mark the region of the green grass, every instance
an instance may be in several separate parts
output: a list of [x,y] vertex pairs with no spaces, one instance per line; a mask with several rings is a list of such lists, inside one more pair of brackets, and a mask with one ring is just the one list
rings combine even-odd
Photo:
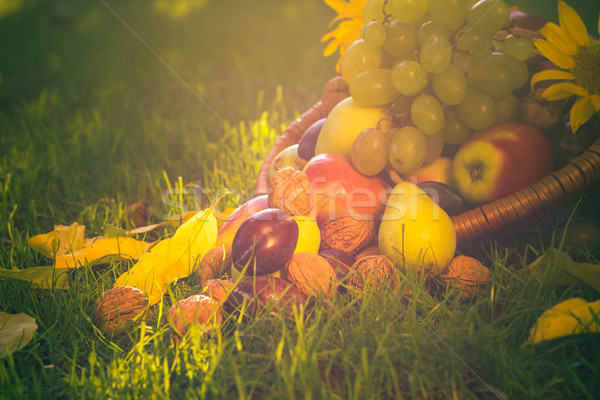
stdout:
[[[27,237],[51,230],[54,224],[85,223],[88,236],[102,234],[105,226],[118,225],[126,207],[140,200],[149,201],[152,223],[177,210],[164,201],[167,188],[194,183],[207,191],[202,197],[184,196],[187,208],[207,205],[226,188],[235,195],[225,199],[222,206],[233,206],[251,196],[260,162],[288,123],[319,99],[323,83],[333,75],[335,60],[322,58],[320,38],[333,14],[320,0],[291,1],[209,0],[206,6],[177,21],[154,10],[149,1],[106,2],[151,49],[147,48],[101,1],[58,2],[30,1],[0,19],[0,268],[22,268],[50,263],[27,247]],[[25,282],[0,279],[0,310],[12,313],[24,312],[35,318],[39,326],[33,341],[21,351],[0,360],[0,398],[99,398],[329,398],[333,399],[428,398],[592,399],[600,389],[600,342],[595,335],[572,337],[533,346],[522,346],[534,321],[546,308],[573,295],[596,301],[599,293],[582,284],[562,288],[549,281],[541,285],[527,273],[525,266],[552,243],[552,232],[569,218],[571,206],[512,243],[483,245],[476,253],[492,270],[492,284],[470,301],[460,301],[458,293],[416,276],[402,276],[400,287],[366,294],[361,301],[346,294],[333,300],[317,299],[315,305],[291,315],[264,312],[254,318],[228,314],[220,330],[194,333],[177,349],[169,340],[163,316],[170,304],[197,291],[195,278],[181,280],[155,309],[147,324],[122,337],[105,337],[90,320],[95,300],[131,264],[115,263],[72,271],[68,291],[35,289]],[[596,188],[584,196],[573,218],[599,223]],[[598,263],[598,252],[581,254],[579,258]]]

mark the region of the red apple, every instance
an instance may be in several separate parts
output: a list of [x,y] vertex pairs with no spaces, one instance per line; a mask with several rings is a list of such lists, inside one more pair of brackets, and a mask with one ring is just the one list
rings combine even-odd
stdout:
[[267,201],[267,195],[263,195],[251,199],[241,205],[235,210],[230,215],[218,231],[215,247],[223,246],[227,249],[231,251],[234,238],[239,228],[243,222],[258,212],[269,208]]
[[429,181],[441,182],[449,186],[454,186],[451,172],[452,160],[449,158],[440,156],[434,161],[416,170],[409,174],[405,174],[401,175],[402,179],[416,184]]
[[317,215],[317,222],[320,226],[329,219],[342,212],[347,212],[350,216],[360,219],[373,219],[378,220],[383,213],[390,187],[381,177],[377,176],[368,177],[361,174],[354,168],[348,158],[340,154],[324,153],[311,158],[305,167],[304,172],[308,177],[312,185],[315,202],[318,206]]
[[507,122],[495,125],[485,130],[474,133],[463,142],[453,160],[452,167],[452,173],[455,186],[463,197],[468,201],[474,204],[483,204],[505,196],[525,187],[541,179],[552,171],[552,153],[550,144],[544,133],[531,126],[514,122]]

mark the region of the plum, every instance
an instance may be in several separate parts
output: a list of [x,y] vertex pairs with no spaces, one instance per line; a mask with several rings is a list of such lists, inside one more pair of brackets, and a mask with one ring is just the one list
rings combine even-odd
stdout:
[[235,267],[241,272],[247,264],[246,275],[266,275],[277,271],[283,267],[292,257],[298,241],[299,231],[297,222],[279,209],[269,208],[256,213],[241,224],[233,240],[232,247],[232,260]]

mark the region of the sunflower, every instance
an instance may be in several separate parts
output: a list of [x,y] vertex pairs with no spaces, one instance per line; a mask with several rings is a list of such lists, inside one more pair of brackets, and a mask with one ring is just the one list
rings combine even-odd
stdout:
[[339,0],[325,0],[325,3],[339,14],[333,19],[329,25],[330,28],[339,22],[336,28],[324,35],[321,39],[322,43],[332,39],[326,47],[323,53],[325,57],[332,55],[339,48],[341,56],[347,47],[354,41],[359,39],[359,33],[363,23],[363,10],[366,0],[351,0],[347,1]]
[[[560,27],[550,21],[539,31],[545,39],[534,39],[534,44],[541,54],[560,68],[536,73],[531,80],[531,87],[542,80],[558,80],[562,82],[554,83],[544,90],[542,96],[549,100],[556,100],[565,99],[574,95],[579,97],[572,106],[570,112],[571,131],[576,132],[579,127],[591,118],[594,113],[600,111],[600,48],[597,41],[591,39],[581,18],[574,9],[569,6],[563,1],[559,0],[558,5],[559,21]],[[600,18],[597,25],[600,34]]]

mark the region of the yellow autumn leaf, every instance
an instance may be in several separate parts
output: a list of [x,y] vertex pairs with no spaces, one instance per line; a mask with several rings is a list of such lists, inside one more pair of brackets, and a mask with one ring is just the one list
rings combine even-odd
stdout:
[[217,233],[217,221],[213,211],[215,207],[211,207],[197,213],[190,219],[178,228],[173,237],[161,241],[144,254],[132,268],[117,279],[115,286],[122,285],[135,287],[143,291],[149,299],[150,306],[159,302],[166,289],[167,285],[178,279],[189,276],[196,268],[203,255],[215,245]]
[[19,350],[26,346],[33,338],[34,334],[38,327],[35,319],[24,313],[14,314],[9,314],[5,312],[0,312],[0,359],[9,354]]
[[76,222],[68,226],[60,225],[56,225],[53,231],[43,234],[36,235],[28,239],[29,246],[34,250],[40,253],[47,258],[52,258],[81,249],[84,245],[85,233],[85,226]]
[[14,268],[12,270],[0,268],[0,278],[23,280],[30,282],[35,286],[44,289],[69,289],[68,274],[68,269],[58,269],[52,266],[40,266],[21,269]]
[[571,335],[586,333],[600,333],[600,300],[589,303],[583,299],[579,298],[571,298],[556,305],[542,314],[531,329],[529,338],[525,344],[535,344],[545,340],[549,340]]
[[88,263],[92,265],[106,263],[111,261],[136,260],[141,257],[143,253],[147,252],[152,243],[141,241],[128,237],[119,237],[117,238],[101,239],[77,251],[56,257],[54,266],[57,268],[77,268]]

